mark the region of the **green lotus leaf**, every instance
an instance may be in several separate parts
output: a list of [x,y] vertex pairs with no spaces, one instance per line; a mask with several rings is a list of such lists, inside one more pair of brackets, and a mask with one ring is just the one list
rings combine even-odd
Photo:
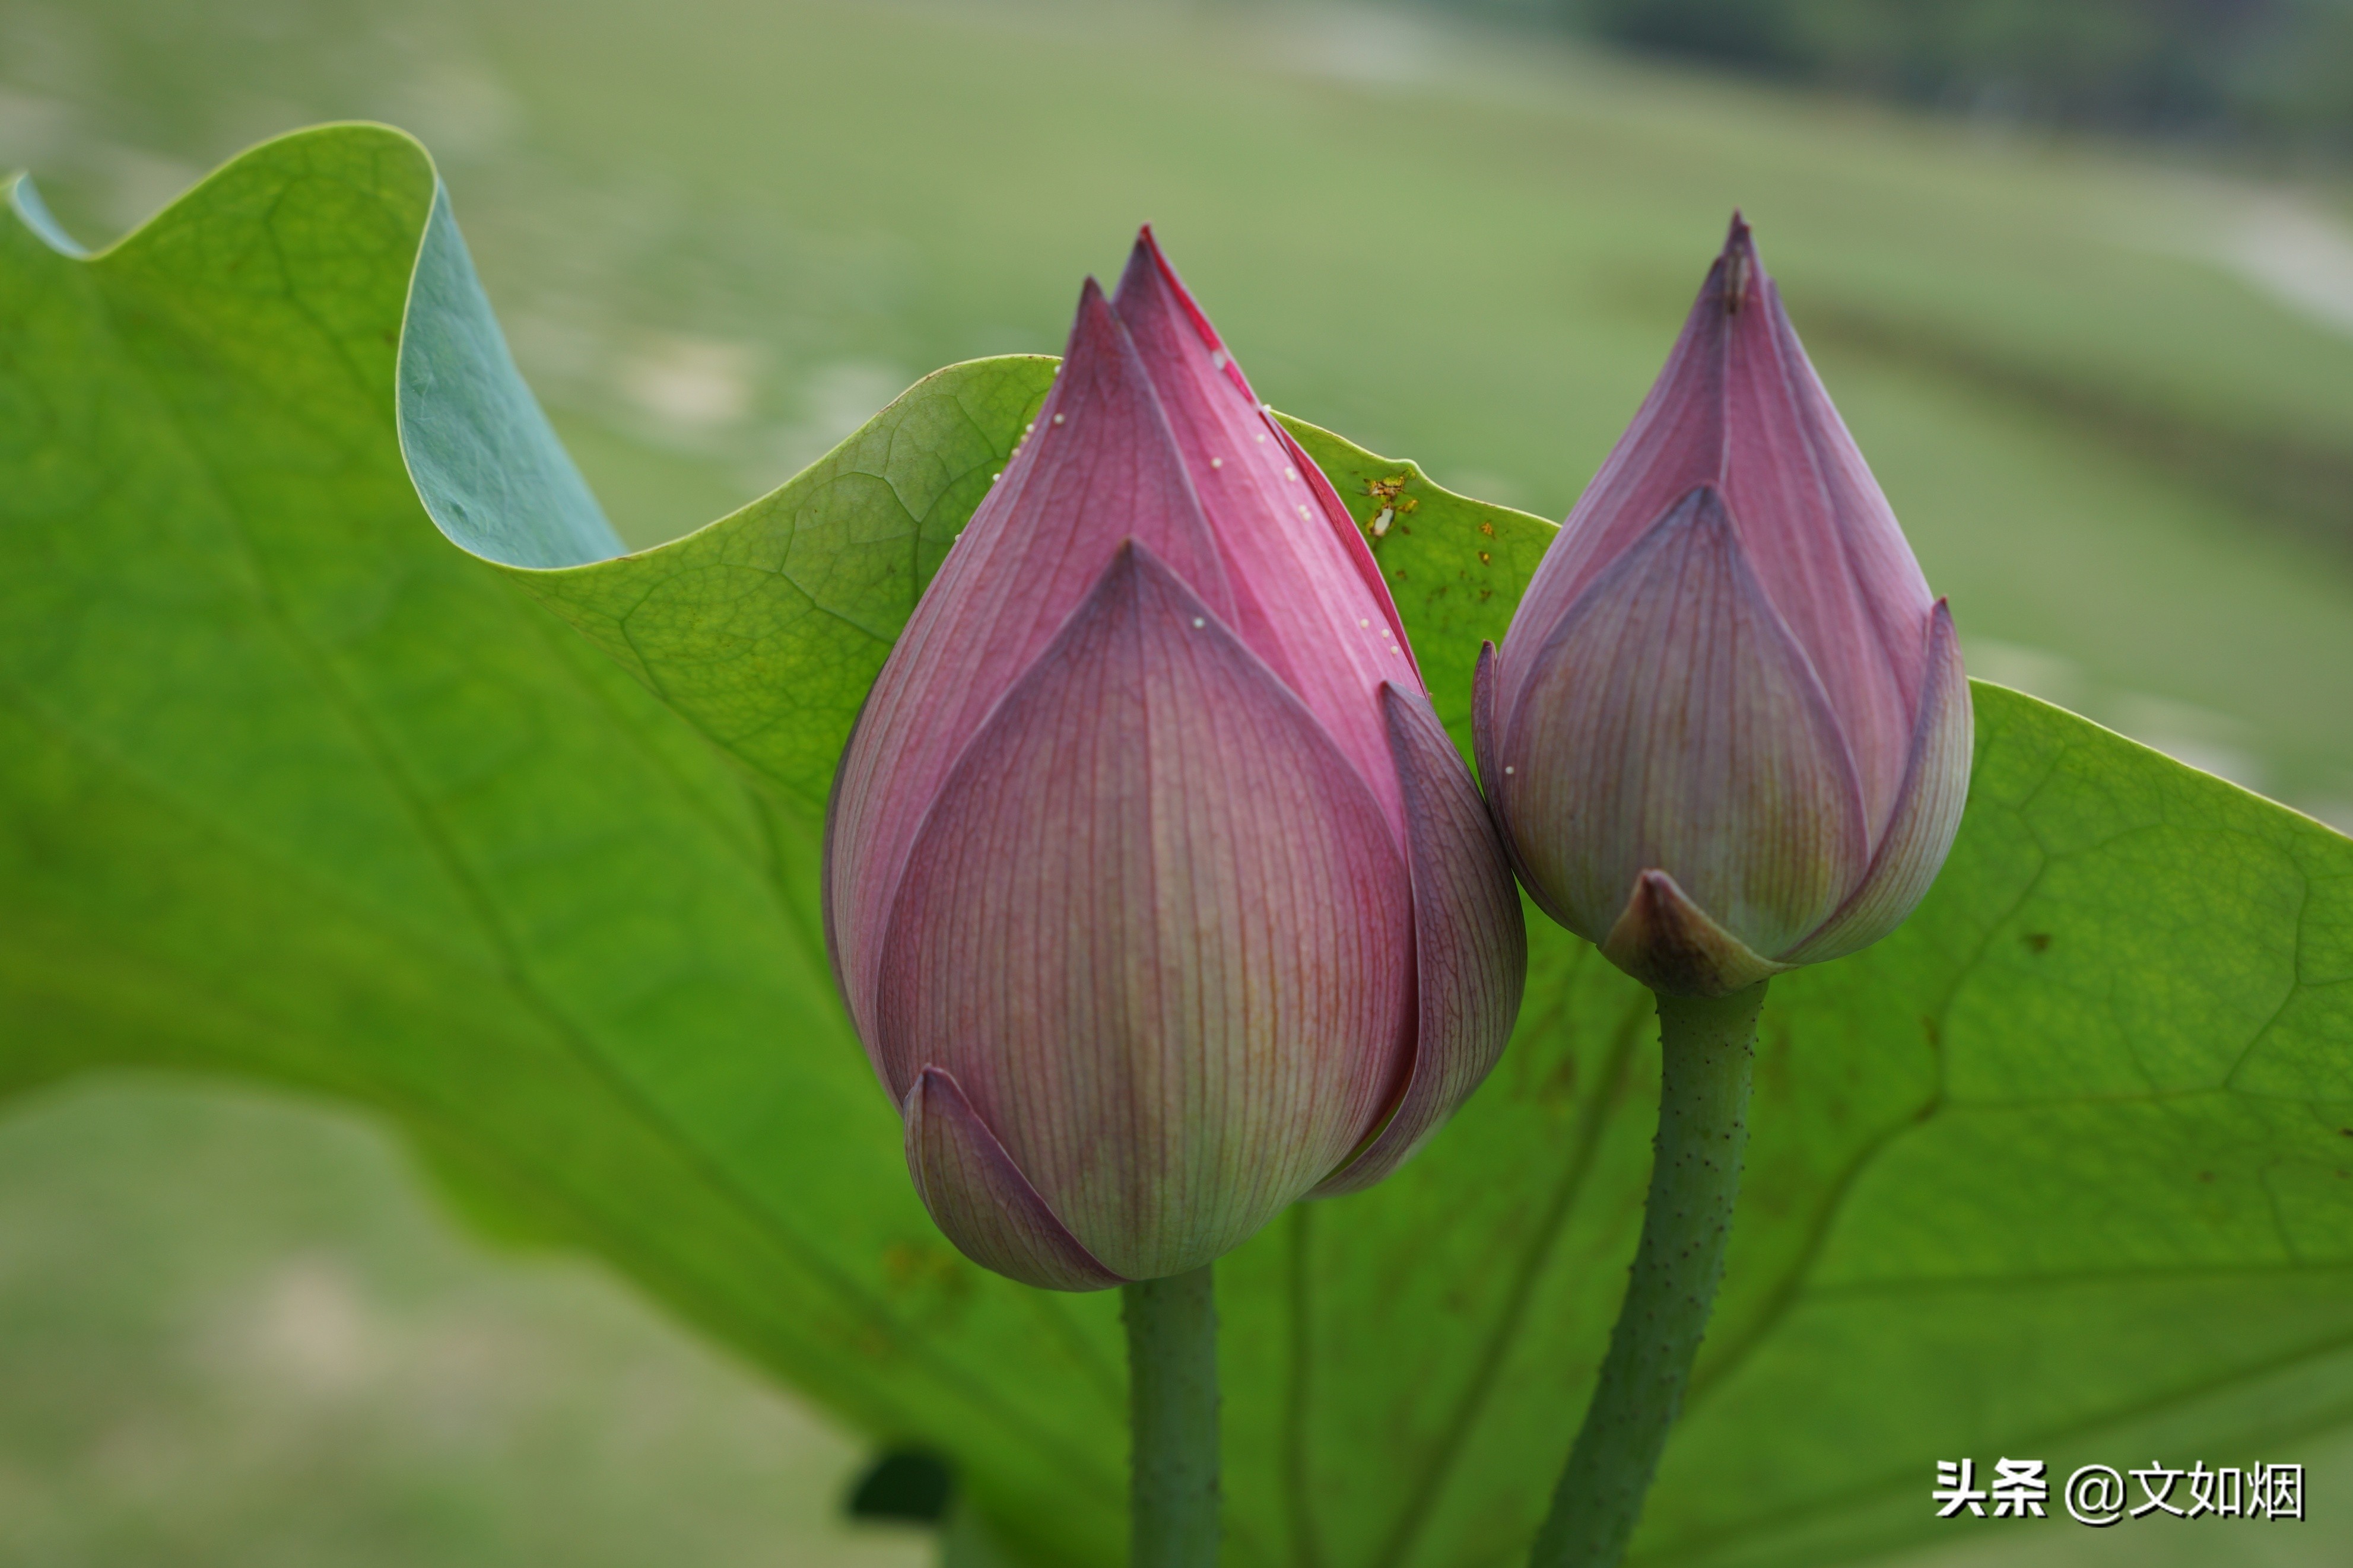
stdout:
[[[501,1228],[589,1250],[781,1380],[867,1432],[955,1454],[999,1536],[1034,1564],[1115,1563],[1124,1535],[1124,1394],[1115,1300],[1027,1291],[967,1265],[934,1232],[906,1182],[897,1128],[835,1001],[815,906],[816,841],[834,758],[893,636],[1045,392],[1052,361],[986,360],[937,372],[778,492],[670,545],[624,553],[509,360],[425,153],[395,131],[350,124],[287,136],[237,158],[121,244],[91,258],[65,247],[20,183],[0,242],[0,1091],[115,1063],[241,1073],[375,1107]],[[2353,1414],[2353,841],[2030,698],[1979,685],[1978,771],[1959,845],[1913,921],[1864,954],[1778,981],[1763,1024],[1750,1159],[1725,1295],[1636,1552],[1651,1564],[1832,1563],[1925,1534],[1935,1459],[2250,1457]],[[1474,1568],[1522,1552],[1590,1384],[1638,1229],[1658,1077],[1646,995],[1574,939],[1533,920],[1534,973],[1518,1038],[1486,1088],[1415,1163],[1371,1193],[1297,1208],[1221,1266],[1232,1563]],[[1551,527],[1440,489],[1415,468],[1293,425],[1371,534],[1442,714],[1461,740],[1477,641],[1499,636]]]

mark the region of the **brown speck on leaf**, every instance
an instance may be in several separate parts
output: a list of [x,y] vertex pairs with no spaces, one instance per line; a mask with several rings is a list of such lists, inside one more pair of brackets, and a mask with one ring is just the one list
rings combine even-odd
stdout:
[[2210,1171],[2201,1171],[2197,1173],[2197,1179],[2202,1183],[2211,1183],[2214,1179],[2214,1173]]
[[1573,1055],[1565,1055],[1550,1072],[1537,1090],[1537,1097],[1545,1102],[1558,1105],[1567,1105],[1574,1102],[1579,1075],[1577,1058]]
[[961,1273],[953,1258],[941,1251],[900,1242],[885,1247],[881,1258],[885,1283],[894,1290],[905,1291],[952,1284]]
[[1494,536],[1495,531],[1492,522],[1482,522],[1480,526],[1480,532],[1491,537]]
[[1491,555],[1489,552],[1480,551],[1477,557],[1482,565],[1491,564]]
[[1493,594],[1493,589],[1482,589],[1479,595],[1482,603],[1492,597]]
[[1941,1032],[1937,1020],[1931,1016],[1923,1016],[1920,1021],[1927,1045],[1933,1049],[1941,1048]]
[[2051,945],[2052,938],[2047,932],[2030,932],[2022,935],[2021,941],[2031,952],[2040,954],[2047,951]]

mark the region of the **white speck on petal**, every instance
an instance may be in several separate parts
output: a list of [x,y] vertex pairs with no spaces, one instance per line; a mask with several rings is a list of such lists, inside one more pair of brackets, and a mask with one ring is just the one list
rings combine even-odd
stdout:
[[1034,430],[1034,421],[1024,424],[1024,434],[1025,436]]
[[1287,481],[1297,482],[1298,475],[1294,468],[1285,466],[1284,476]]
[[1257,441],[1262,444],[1266,441],[1268,436],[1263,432],[1259,432],[1256,437]]
[[1213,457],[1210,460],[1210,467],[1214,469],[1222,468],[1222,458]]
[[1211,363],[1214,369],[1223,370],[1229,362],[1229,356],[1222,349],[1212,353]]
[[1300,516],[1303,519],[1310,517],[1310,510],[1305,504],[1300,504],[1297,509]]
[[996,482],[1003,478],[1001,472],[992,473],[991,479],[992,483]]
[[1507,775],[1515,773],[1515,768],[1508,766],[1504,770]]
[[1370,624],[1368,619],[1364,618],[1360,618],[1359,624],[1360,627],[1368,627]]
[[1061,414],[1058,413],[1052,419],[1052,424],[1056,426],[1061,426],[1065,421],[1065,416]]
[[1192,619],[1192,626],[1197,628],[1206,627],[1206,621],[1204,617],[1197,616]]

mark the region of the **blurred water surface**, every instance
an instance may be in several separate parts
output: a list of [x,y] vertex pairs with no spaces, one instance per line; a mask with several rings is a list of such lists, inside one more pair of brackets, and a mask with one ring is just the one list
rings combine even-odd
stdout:
[[[2353,826],[2353,199],[2325,170],[2294,183],[1610,63],[1550,41],[1364,8],[811,0],[14,0],[0,13],[0,164],[30,167],[66,226],[103,245],[253,140],[327,118],[385,119],[417,132],[439,160],[516,353],[626,535],[649,543],[709,521],[783,479],[934,366],[957,358],[1058,348],[1079,279],[1118,267],[1134,224],[1150,219],[1268,398],[1379,449],[1419,458],[1444,483],[1559,517],[1615,438],[1661,362],[1735,205],[1746,208],[1825,378],[1904,520],[1980,675],[2038,691],[2196,764]],[[69,1096],[0,1129],[0,1202],[49,1203],[48,1217],[0,1227],[0,1519],[39,1518],[46,1534],[0,1531],[0,1563],[905,1561],[911,1543],[841,1535],[828,1505],[856,1451],[621,1300],[594,1269],[507,1263],[384,1217],[403,1180],[374,1143],[214,1092],[149,1086]],[[425,1318],[540,1344],[545,1370],[454,1414],[384,1373],[362,1282],[438,1248],[408,1289]],[[178,1368],[216,1309],[275,1324],[300,1396],[269,1379]],[[684,1414],[624,1463],[629,1389],[675,1383]],[[707,1535],[638,1552],[622,1516],[683,1519]],[[310,1189],[316,1221],[248,1234],[287,1182]],[[269,1426],[301,1403],[310,1376],[351,1426]],[[2164,1560],[2322,1563],[2353,1557],[2342,1530],[2278,1556]],[[2123,1546],[2073,1528],[2035,1549],[2122,1562]],[[464,1464],[436,1447],[439,1432],[491,1434]]]

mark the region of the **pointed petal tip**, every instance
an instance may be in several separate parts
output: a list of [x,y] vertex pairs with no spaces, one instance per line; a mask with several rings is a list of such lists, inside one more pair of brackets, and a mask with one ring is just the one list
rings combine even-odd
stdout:
[[1257,401],[1240,368],[1227,350],[1222,338],[1163,249],[1151,225],[1142,225],[1114,296],[1114,306],[1124,310],[1151,311],[1172,304],[1176,316],[1188,323],[1201,344],[1228,378],[1253,402]]
[[1738,314],[1747,305],[1760,297],[1766,279],[1750,226],[1738,208],[1735,208],[1720,255],[1711,269],[1706,291],[1720,293],[1726,314]]
[[1721,489],[1715,482],[1704,481],[1692,487],[1666,514],[1666,522],[1682,522],[1693,529],[1718,536],[1733,549],[1746,553]]
[[1693,902],[1667,872],[1651,868],[1640,873],[1627,905],[1600,947],[1610,962],[1657,993],[1679,995],[1716,996],[1745,989],[1792,966],[1759,956]]
[[1105,595],[1132,590],[1139,582],[1169,583],[1184,586],[1188,595],[1192,592],[1180,576],[1142,542],[1132,535],[1122,538],[1098,584],[1096,594]]
[[[1064,351],[1065,371],[1069,362],[1085,352],[1099,352],[1114,333],[1125,333],[1097,279],[1091,274],[1084,279]],[[1066,378],[1058,373],[1057,385]]]

